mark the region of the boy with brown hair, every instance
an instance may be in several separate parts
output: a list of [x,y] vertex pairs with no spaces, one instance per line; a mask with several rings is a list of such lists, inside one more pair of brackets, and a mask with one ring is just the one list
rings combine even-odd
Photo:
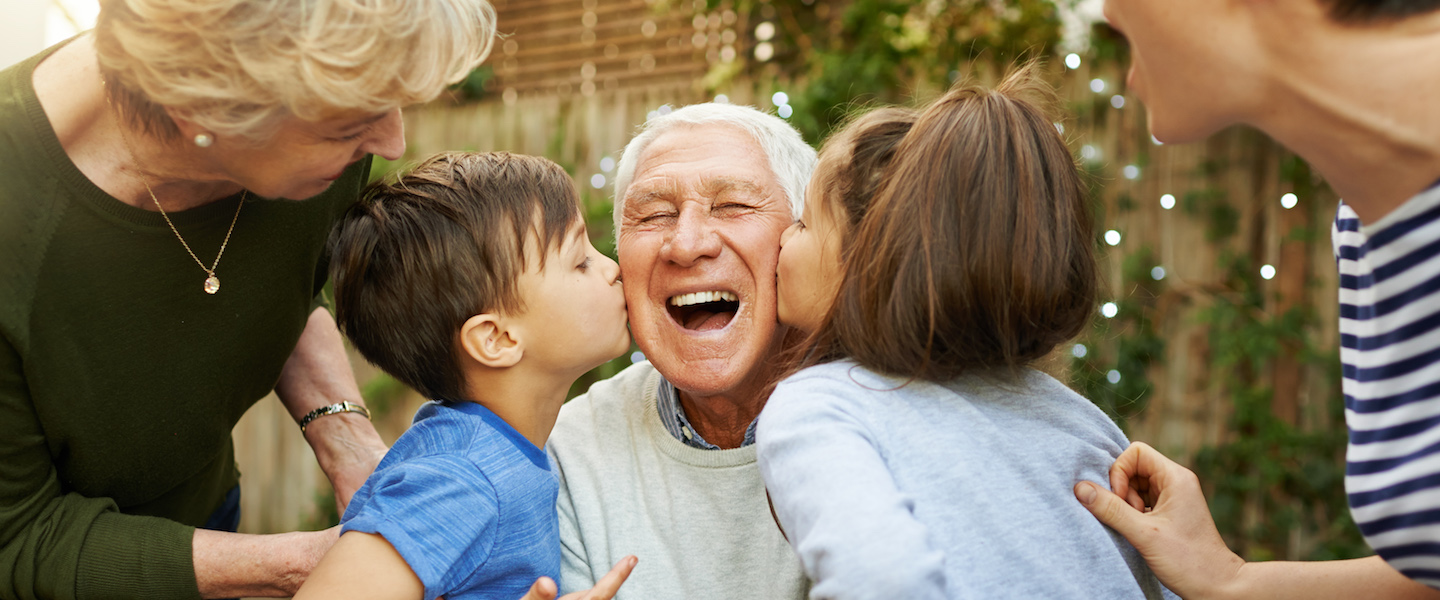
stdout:
[[[552,596],[561,558],[555,504],[558,482],[543,448],[571,385],[583,373],[629,349],[625,306],[617,264],[590,245],[573,182],[559,166],[542,158],[501,153],[446,153],[429,158],[391,184],[375,184],[341,217],[331,239],[336,315],[340,328],[367,359],[432,400],[418,411],[410,429],[400,437],[349,505],[341,522],[341,537],[295,597],[394,598],[521,598],[534,582],[540,596]],[[628,556],[602,585],[618,586],[635,562]]]

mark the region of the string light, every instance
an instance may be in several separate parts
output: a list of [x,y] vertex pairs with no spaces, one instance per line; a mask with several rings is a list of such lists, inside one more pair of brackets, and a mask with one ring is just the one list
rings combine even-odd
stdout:
[[1176,201],[1175,197],[1170,194],[1165,194],[1160,197],[1161,207],[1166,210],[1174,208]]
[[1076,358],[1084,358],[1088,353],[1087,347],[1083,344],[1077,344],[1072,347],[1071,351],[1072,355]]
[[1065,64],[1070,70],[1078,69],[1081,65],[1081,57],[1075,53],[1070,53],[1065,58]]
[[1117,246],[1121,241],[1121,234],[1117,230],[1111,229],[1104,234],[1104,239],[1109,246]]
[[1113,302],[1107,302],[1101,306],[1101,311],[1102,315],[1107,318],[1114,318],[1118,313],[1118,306]]

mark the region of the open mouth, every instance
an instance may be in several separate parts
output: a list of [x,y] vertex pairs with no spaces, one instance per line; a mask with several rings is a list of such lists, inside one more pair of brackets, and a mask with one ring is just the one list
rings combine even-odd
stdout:
[[686,329],[693,331],[712,331],[725,328],[733,319],[738,311],[740,303],[736,294],[728,291],[705,291],[672,296],[667,302],[667,309],[672,319]]

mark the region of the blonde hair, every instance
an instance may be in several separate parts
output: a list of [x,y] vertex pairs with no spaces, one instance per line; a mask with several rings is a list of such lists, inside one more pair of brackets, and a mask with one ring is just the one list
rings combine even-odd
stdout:
[[95,31],[97,54],[108,93],[136,125],[157,136],[173,140],[179,133],[166,108],[221,136],[238,136],[258,143],[269,138],[288,115],[312,122],[348,113],[379,113],[435,98],[450,84],[462,79],[489,54],[495,34],[495,12],[486,0],[104,0]]

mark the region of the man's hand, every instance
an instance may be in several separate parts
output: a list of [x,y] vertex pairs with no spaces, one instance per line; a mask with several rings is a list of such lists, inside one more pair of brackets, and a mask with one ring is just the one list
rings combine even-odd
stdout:
[[[611,600],[628,577],[638,561],[635,556],[627,556],[617,563],[612,570],[599,580],[593,588],[565,595],[559,600]],[[554,600],[557,593],[557,587],[554,581],[547,577],[541,577],[532,586],[525,596],[519,600]]]
[[1119,457],[1110,470],[1111,493],[1090,482],[1080,482],[1073,490],[1083,505],[1103,523],[1119,532],[1140,552],[1158,578],[1172,591],[1184,598],[1215,598],[1237,581],[1245,561],[1227,548],[1216,528],[1195,474],[1142,442],[1135,442]]

